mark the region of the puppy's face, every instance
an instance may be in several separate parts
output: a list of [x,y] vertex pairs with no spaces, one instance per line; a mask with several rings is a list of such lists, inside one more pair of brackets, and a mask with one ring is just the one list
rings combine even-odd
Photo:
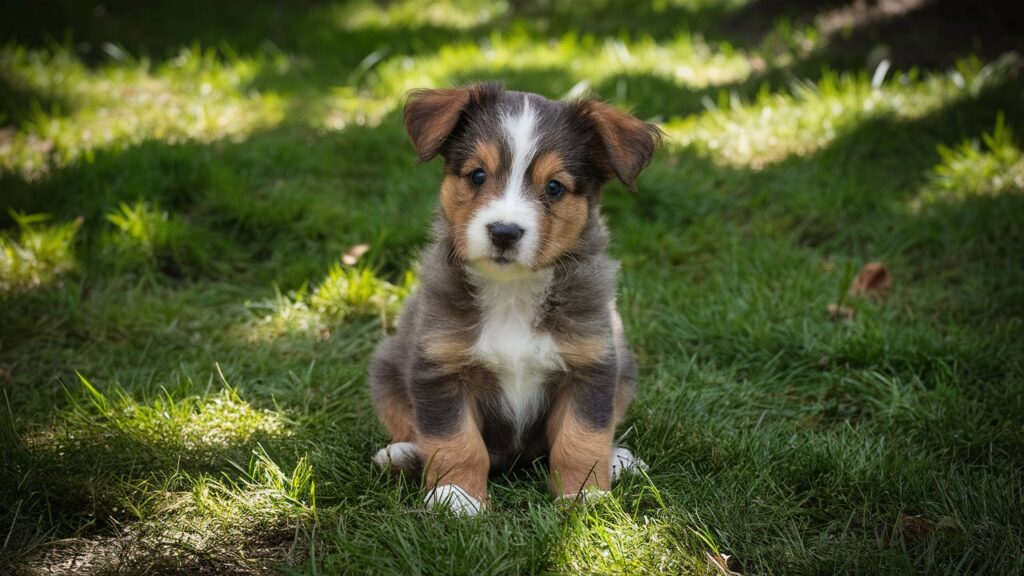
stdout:
[[456,256],[488,276],[508,276],[549,266],[574,249],[589,219],[595,216],[601,186],[615,176],[630,187],[650,159],[661,135],[658,128],[597,101],[555,102],[534,94],[506,91],[492,84],[459,89],[418,91],[413,93],[405,109],[406,128],[422,162],[440,153],[445,159],[445,174],[441,189],[441,206],[452,231]]

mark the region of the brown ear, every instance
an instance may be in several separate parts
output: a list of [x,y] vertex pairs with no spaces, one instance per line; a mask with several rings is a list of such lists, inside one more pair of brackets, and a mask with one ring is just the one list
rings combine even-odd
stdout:
[[417,153],[417,157],[420,162],[428,161],[438,154],[463,113],[473,99],[479,96],[480,86],[474,86],[465,88],[443,89],[422,89],[411,92],[404,109],[404,120],[407,133]]
[[612,173],[608,177],[617,177],[630,191],[635,191],[635,183],[639,174],[648,164],[652,158],[655,150],[661,142],[663,133],[656,125],[642,121],[631,115],[603,102],[588,100],[579,104],[581,112],[593,121],[600,136],[606,152]]

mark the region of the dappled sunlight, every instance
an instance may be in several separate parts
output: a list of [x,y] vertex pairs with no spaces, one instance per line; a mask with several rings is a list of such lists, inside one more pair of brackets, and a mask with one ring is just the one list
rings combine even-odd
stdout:
[[673,520],[664,509],[643,512],[627,510],[616,492],[604,495],[591,495],[570,505],[566,513],[557,544],[552,548],[552,561],[555,572],[579,574],[707,574],[713,572],[707,562],[695,549],[684,531],[686,527]]
[[284,522],[294,522],[313,519],[316,513],[316,490],[313,467],[303,456],[287,471],[270,457],[262,447],[252,450],[247,464],[235,463],[236,470],[229,474],[218,475],[202,474],[189,478],[187,484],[190,490],[190,505],[174,511],[170,518],[160,518],[164,522],[177,522],[182,530],[204,540],[204,546],[220,542],[228,535],[242,536]]
[[725,95],[716,103],[708,101],[706,114],[666,123],[665,129],[674,145],[684,148],[694,148],[723,165],[760,169],[791,156],[804,157],[824,148],[843,134],[874,118],[889,117],[901,120],[911,120],[977,95],[986,88],[998,84],[1019,59],[1011,54],[998,61],[984,65],[974,59],[964,59],[953,71],[921,77],[916,73],[902,73],[888,81],[862,73],[857,75],[824,71],[819,81],[793,81],[788,94],[763,91],[750,103]]
[[959,203],[976,196],[995,196],[1009,192],[1024,193],[1024,155],[1015,140],[1013,132],[1006,124],[1003,112],[999,112],[992,132],[982,134],[980,138],[967,139],[953,148],[940,145],[938,150],[943,162],[934,167],[929,184],[908,205],[915,212],[928,205],[945,202]]
[[816,16],[817,26],[825,36],[830,36],[847,32],[854,28],[865,26],[902,16],[920,9],[934,0],[882,0],[874,3],[857,2],[827,10]]
[[[454,43],[443,47],[434,54],[389,60],[381,64],[368,83],[378,93],[399,96],[413,88],[442,85],[455,79],[465,82],[477,79],[495,78],[500,79],[500,75],[540,69],[557,69],[564,75],[565,91],[550,96],[581,96],[608,78],[623,74],[654,74],[682,87],[697,88],[745,79],[750,72],[747,60],[737,51],[722,52],[709,45],[699,36],[683,33],[670,40],[660,43],[648,38],[635,41],[596,38],[588,35],[566,34],[560,38],[539,42],[536,37],[522,31],[494,33],[481,43],[470,42]],[[526,86],[508,85],[513,89],[530,89]]]
[[[481,41],[457,41],[422,55],[390,57],[384,52],[370,54],[356,70],[358,87],[336,88],[316,104],[325,111],[310,122],[331,129],[341,129],[351,124],[376,126],[385,115],[397,109],[409,90],[488,80],[502,81],[509,89],[542,91],[554,97],[572,98],[590,95],[615,99],[628,104],[632,97],[643,96],[644,86],[633,79],[652,77],[680,90],[699,89],[746,80],[752,71],[749,61],[742,52],[730,48],[720,49],[696,34],[682,33],[661,43],[647,37],[632,41],[624,39],[602,39],[587,35],[571,34],[538,42],[537,36],[520,29],[505,33],[493,33]],[[550,84],[532,85],[530,75],[550,70],[554,79]]]
[[462,30],[487,24],[497,16],[505,13],[508,8],[508,2],[501,0],[475,1],[465,0],[447,0],[425,3],[412,0],[384,3],[362,0],[348,4],[331,7],[332,17],[345,30],[356,30],[372,28],[384,29],[391,28],[413,29],[429,25]]
[[333,90],[329,96],[323,98],[316,106],[322,109],[322,114],[313,116],[310,123],[314,126],[336,131],[342,130],[351,125],[364,126],[373,128],[379,125],[383,118],[397,109],[399,102],[399,96],[383,97],[375,97],[359,93],[353,88],[346,87]]
[[73,430],[77,428],[80,436],[99,438],[115,433],[117,442],[131,442],[179,455],[191,453],[200,458],[211,457],[222,452],[258,440],[285,436],[289,433],[285,422],[279,412],[255,408],[242,399],[238,391],[226,386],[218,393],[180,395],[166,391],[151,400],[138,400],[124,391],[102,393],[80,375],[85,392],[83,399],[75,401],[67,419]]
[[0,302],[4,296],[50,284],[75,268],[76,262],[73,250],[73,241],[82,222],[78,220],[50,225],[48,215],[25,215],[13,213],[18,226],[17,230],[0,233]]
[[102,149],[122,149],[149,139],[159,139],[169,143],[193,140],[204,142],[227,138],[241,138],[256,129],[273,126],[283,119],[282,99],[273,93],[262,93],[246,88],[262,68],[274,64],[270,56],[225,58],[212,49],[202,49],[197,45],[182,48],[175,59],[156,65],[144,59],[138,60],[113,44],[107,49],[111,61],[95,69],[87,66],[66,47],[58,46],[49,51],[34,49],[3,50],[0,54],[0,65],[20,83],[42,94],[57,95],[71,110],[37,110],[33,118],[11,138],[0,141],[0,169],[20,174],[27,179],[37,179],[54,166],[62,166]]
[[342,323],[348,318],[380,318],[382,326],[394,325],[402,302],[410,292],[415,282],[415,273],[408,271],[398,286],[380,278],[367,268],[333,265],[321,282],[311,290],[304,287],[285,294],[277,293],[274,299],[255,302],[246,302],[246,306],[257,316],[245,329],[245,340],[252,342],[273,340],[285,335],[300,335],[317,339],[326,339],[330,337],[332,328]]

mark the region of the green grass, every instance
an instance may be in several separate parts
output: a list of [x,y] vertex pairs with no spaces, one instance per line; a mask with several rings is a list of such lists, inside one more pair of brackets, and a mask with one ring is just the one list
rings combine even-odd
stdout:
[[[859,21],[836,30],[828,10],[797,3],[781,14],[742,0],[635,3],[475,2],[452,0],[422,10],[416,2],[199,5],[61,2],[15,4],[0,24],[0,447],[0,564],[30,575],[48,570],[103,574],[206,573],[719,573],[712,559],[728,553],[743,574],[1024,572],[1024,92],[1017,54],[993,54],[983,33],[968,52],[949,47],[950,66],[935,66],[933,43],[906,54],[883,76],[875,74],[880,45],[907,46],[901,31]],[[623,262],[620,307],[641,365],[640,390],[628,418],[628,442],[650,465],[649,476],[629,479],[606,497],[563,508],[552,503],[540,468],[491,481],[492,510],[473,521],[426,513],[416,480],[383,476],[368,459],[388,439],[371,412],[366,386],[367,359],[416,280],[417,254],[425,245],[440,174],[437,163],[417,167],[399,113],[406,90],[485,79],[558,97],[595,93],[661,124],[670,137],[633,194],[611,184],[604,201],[615,256]],[[894,285],[881,299],[845,296],[855,271],[874,259],[889,267]],[[852,321],[833,321],[825,307],[838,301],[854,309]],[[370,248],[355,264],[342,264],[342,254],[362,243]]]

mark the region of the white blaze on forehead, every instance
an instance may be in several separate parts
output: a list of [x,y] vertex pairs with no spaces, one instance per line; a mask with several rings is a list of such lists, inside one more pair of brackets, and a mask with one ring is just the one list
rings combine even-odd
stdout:
[[513,116],[503,113],[501,123],[512,152],[512,162],[506,187],[505,195],[516,194],[522,194],[524,187],[524,182],[526,171],[536,151],[536,126],[537,118],[527,98],[524,96],[523,108],[519,116]]
[[525,95],[521,111],[502,110],[500,117],[501,128],[512,155],[512,161],[507,173],[502,195],[483,207],[471,220],[467,234],[470,259],[482,259],[490,257],[492,248],[487,226],[492,223],[516,224],[525,231],[516,248],[514,258],[519,264],[530,265],[537,249],[539,237],[538,224],[538,210],[535,202],[530,199],[526,176],[527,171],[536,153],[538,116]]

